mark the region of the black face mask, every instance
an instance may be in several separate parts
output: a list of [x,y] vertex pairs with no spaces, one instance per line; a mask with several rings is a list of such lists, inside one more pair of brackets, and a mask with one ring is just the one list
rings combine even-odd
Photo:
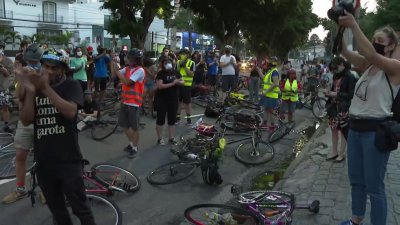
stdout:
[[375,50],[378,54],[385,55],[385,51],[384,50],[386,46],[385,45],[374,42],[373,45],[373,46]]

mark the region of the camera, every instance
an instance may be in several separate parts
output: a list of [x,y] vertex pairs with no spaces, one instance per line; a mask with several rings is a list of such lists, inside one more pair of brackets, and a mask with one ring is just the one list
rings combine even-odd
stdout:
[[355,14],[355,10],[352,1],[342,0],[338,5],[328,10],[327,14],[329,18],[337,23],[340,16],[344,16],[345,14],[344,12],[345,10],[353,15]]

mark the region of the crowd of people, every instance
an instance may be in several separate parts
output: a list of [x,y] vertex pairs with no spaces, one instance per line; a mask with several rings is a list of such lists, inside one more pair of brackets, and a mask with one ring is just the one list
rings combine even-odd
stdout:
[[[175,126],[181,119],[181,108],[185,111],[186,125],[192,125],[192,96],[203,92],[215,93],[219,72],[222,80],[222,99],[235,89],[238,81],[240,59],[232,53],[233,48],[227,44],[222,55],[211,51],[204,55],[184,49],[176,53],[165,47],[157,63],[145,57],[142,50],[123,48],[119,54],[98,46],[95,55],[93,47],[89,46],[84,50],[80,47],[75,47],[72,58],[64,51],[22,42],[14,63],[3,54],[5,43],[0,41],[0,98],[5,132],[12,132],[9,126],[10,115],[9,108],[11,94],[9,90],[15,74],[15,93],[19,106],[19,119],[15,135],[16,157],[16,190],[3,198],[3,203],[8,204],[28,196],[25,185],[26,162],[29,152],[34,149],[38,181],[49,208],[58,224],[72,224],[65,202],[64,195],[73,211],[84,225],[95,224],[90,208],[87,204],[82,176],[83,159],[78,142],[78,133],[88,121],[97,119],[100,111],[99,104],[104,100],[107,86],[113,80],[114,88],[121,87],[121,104],[118,122],[124,131],[129,143],[125,148],[130,159],[137,155],[140,138],[139,131],[140,108],[146,102],[157,111],[156,125],[157,143],[164,146],[163,129],[166,120],[168,127],[168,143],[176,145]],[[314,80],[331,82],[323,92],[328,99],[326,108],[332,133],[332,150],[326,159],[341,163],[347,156],[349,177],[352,189],[352,218],[340,225],[361,225],[365,214],[367,195],[371,201],[371,224],[386,224],[387,211],[384,179],[390,152],[377,148],[374,143],[377,125],[391,118],[391,104],[393,100],[390,90],[397,93],[400,86],[400,61],[394,58],[398,43],[398,38],[392,28],[386,27],[376,31],[371,44],[363,34],[352,15],[347,14],[339,18],[339,24],[351,29],[360,49],[359,53],[351,52],[343,42],[342,57],[336,57],[327,65],[304,65],[299,75],[286,60],[279,68],[279,60],[272,56],[266,64],[255,61],[250,72],[249,85],[249,99],[260,104],[265,110],[265,125],[271,129],[276,128],[275,109],[281,101],[282,106],[281,117],[287,113],[288,122],[294,122],[294,113],[305,84],[310,85]],[[364,72],[359,79],[351,71],[351,64]]]

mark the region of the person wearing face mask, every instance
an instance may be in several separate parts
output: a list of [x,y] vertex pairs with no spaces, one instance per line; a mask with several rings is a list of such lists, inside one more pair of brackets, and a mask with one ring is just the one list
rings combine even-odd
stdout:
[[157,91],[155,97],[155,106],[157,111],[156,130],[158,139],[157,142],[160,145],[164,145],[165,143],[162,137],[162,128],[165,123],[165,119],[167,116],[168,132],[168,142],[171,144],[176,144],[175,135],[175,128],[176,116],[178,108],[179,103],[178,99],[179,89],[184,83],[180,74],[173,67],[172,61],[169,57],[161,63],[163,69],[158,72],[156,77],[156,81]]
[[232,50],[232,46],[226,44],[225,49],[225,54],[221,56],[220,61],[220,66],[222,69],[222,89],[224,93],[223,95],[223,99],[225,99],[229,91],[233,91],[235,83],[235,68],[237,65],[237,63],[235,58],[232,54],[231,56]]
[[83,94],[80,86],[78,82],[74,80],[65,78],[68,67],[65,57],[60,50],[53,49],[49,49],[43,53],[41,58],[42,66],[40,73],[30,68],[21,68],[16,71],[16,75],[20,84],[25,89],[25,96],[20,105],[20,119],[24,127],[33,123],[34,137],[34,158],[36,162],[36,173],[39,185],[46,200],[47,205],[57,225],[58,224],[73,224],[66,203],[71,207],[73,212],[79,219],[81,224],[90,225],[95,225],[94,218],[87,200],[82,174],[83,174],[83,157],[79,147],[78,132],[76,128],[76,123],[78,108],[83,107]]
[[86,49],[86,59],[87,61],[85,71],[86,71],[87,79],[87,88],[88,90],[92,90],[94,85],[94,77],[95,67],[93,53],[93,48],[92,46],[88,46]]
[[117,74],[119,79],[122,84],[121,103],[119,118],[119,123],[122,128],[124,128],[124,131],[130,142],[128,146],[124,148],[124,151],[128,152],[128,158],[134,158],[138,151],[139,135],[139,110],[142,105],[143,101],[144,88],[146,76],[146,72],[142,66],[143,52],[137,48],[133,48],[129,50],[127,56],[127,60],[128,66],[120,70]]
[[400,88],[400,61],[392,56],[397,47],[399,42],[397,34],[391,27],[384,27],[375,31],[371,42],[363,33],[352,14],[345,12],[344,16],[339,17],[338,24],[351,30],[353,34],[358,47],[358,53],[347,49],[346,43],[342,41],[342,54],[349,62],[362,71],[365,71],[356,84],[353,98],[349,110],[350,122],[349,120],[350,129],[348,135],[348,173],[351,186],[352,206],[352,218],[343,222],[339,225],[357,225],[362,224],[366,211],[367,197],[369,197],[371,208],[370,224],[375,225],[387,225],[387,201],[385,191],[385,184],[384,180],[388,161],[390,156],[390,151],[383,149],[378,149],[375,144],[376,132],[378,126],[384,121],[390,120],[393,115],[391,111],[393,100]]
[[82,92],[83,94],[86,90],[87,88],[87,76],[85,68],[86,68],[87,62],[87,58],[82,56],[83,55],[82,50],[80,47],[76,47],[74,50],[75,57],[70,60],[70,67],[73,72],[73,79],[78,81],[80,84],[82,88]]
[[5,43],[6,42],[0,41],[0,106],[2,109],[2,116],[4,123],[3,131],[6,132],[12,132],[12,130],[9,126],[10,114],[9,109],[10,104],[11,106],[11,95],[9,91],[9,88],[12,82],[11,79],[13,75],[14,67],[13,63],[11,59],[4,55]]
[[353,97],[356,79],[350,71],[351,67],[350,63],[346,62],[344,58],[340,57],[336,57],[331,61],[330,70],[334,73],[332,89],[324,91],[325,96],[329,98],[328,99],[326,104],[328,117],[329,117],[329,124],[331,128],[332,136],[332,150],[326,159],[327,161],[342,162],[345,160],[345,153],[347,141],[348,128],[348,113],[351,101]]
[[[29,152],[33,147],[34,136],[33,125],[24,126],[20,119],[17,124],[16,132],[14,138],[14,145],[16,149],[15,169],[16,173],[16,186],[15,190],[3,198],[2,203],[5,204],[10,204],[24,198],[28,196],[27,191],[25,186],[26,164],[28,158]],[[22,61],[26,62],[26,68],[39,72],[41,68],[40,60],[43,53],[43,49],[36,44],[31,44],[25,49]],[[16,97],[18,98],[20,103],[24,101],[26,94],[24,87],[17,81],[16,90]]]

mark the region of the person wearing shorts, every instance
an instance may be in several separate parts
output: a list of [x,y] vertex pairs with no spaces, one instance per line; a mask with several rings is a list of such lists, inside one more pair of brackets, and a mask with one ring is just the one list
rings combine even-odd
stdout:
[[206,81],[207,85],[211,86],[211,90],[214,94],[216,84],[218,69],[218,60],[214,53],[210,51],[210,52],[207,53],[206,64],[207,62],[207,70]]
[[[186,113],[187,119],[187,125],[190,126],[191,124],[191,117],[190,119],[192,109],[191,108],[191,91],[193,82],[193,78],[195,69],[195,63],[189,57],[189,51],[183,48],[180,52],[180,60],[177,61],[177,68],[184,82],[183,86],[180,87],[179,94],[179,102],[184,105]],[[177,122],[181,121],[180,120],[180,116],[182,110],[178,109],[177,116]]]
[[111,67],[110,63],[111,63],[109,56],[107,56],[105,49],[100,46],[97,48],[98,54],[98,55],[94,57],[95,69],[94,79],[95,89],[95,99],[100,101],[101,103],[104,98],[108,80],[109,78],[108,71],[108,67],[112,68]]
[[[2,203],[5,204],[10,204],[23,198],[27,196],[27,192],[25,186],[26,163],[29,151],[33,149],[34,132],[33,128],[33,124],[26,126],[23,125],[19,119],[17,126],[16,132],[14,138],[14,145],[16,149],[16,189],[12,192],[3,198]],[[30,68],[40,71],[41,66],[40,59],[43,53],[43,49],[36,44],[32,44],[27,47],[23,59]],[[24,100],[26,94],[23,86],[18,84],[16,88],[16,95],[20,102]]]
[[[296,76],[296,72],[294,69],[290,69],[286,72],[287,78],[288,79],[284,79],[281,83],[280,88],[282,92],[282,113],[287,113],[288,115],[288,121],[289,123],[294,122],[293,118],[293,114],[295,111],[297,103],[299,99],[299,94],[298,94],[301,89],[301,83],[297,81]],[[283,115],[281,115],[281,118],[283,118]]]
[[120,112],[119,117],[119,123],[122,128],[124,128],[124,131],[130,142],[128,146],[123,149],[128,152],[128,158],[134,158],[138,150],[139,134],[139,110],[143,102],[144,86],[146,74],[145,70],[142,68],[142,64],[143,52],[138,49],[134,48],[128,51],[127,60],[128,66],[120,70],[117,75],[122,85],[121,99],[122,99]]
[[225,99],[229,91],[233,91],[235,83],[235,68],[237,65],[237,63],[235,58],[232,54],[231,56],[232,51],[232,47],[230,45],[226,45],[225,48],[225,55],[222,55],[220,59],[220,66],[222,69],[222,89],[224,93],[223,96],[224,100]]
[[155,106],[157,111],[156,130],[158,138],[157,143],[160,145],[164,145],[165,143],[162,137],[162,130],[165,123],[165,119],[167,116],[168,128],[168,140],[170,144],[176,144],[177,142],[174,137],[175,133],[175,129],[176,115],[178,108],[179,103],[178,96],[179,86],[184,84],[180,74],[175,70],[173,68],[172,59],[166,59],[160,63],[163,69],[158,72],[156,79],[157,91],[155,97]]

